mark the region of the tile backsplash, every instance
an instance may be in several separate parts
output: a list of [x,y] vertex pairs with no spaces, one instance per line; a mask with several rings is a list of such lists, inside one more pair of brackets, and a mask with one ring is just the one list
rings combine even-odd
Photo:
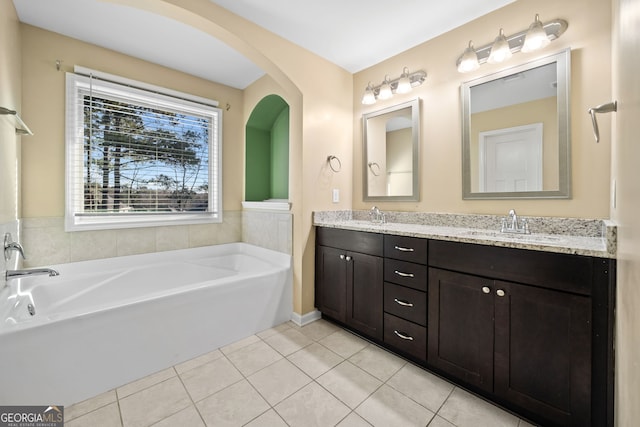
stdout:
[[[20,240],[28,257],[24,262],[24,267],[33,267],[96,259],[189,248],[243,241],[259,246],[290,254],[292,253],[292,216],[290,212],[248,211],[224,211],[222,224],[204,224],[143,228],[70,232],[64,232],[64,217],[21,219],[22,234]],[[18,228],[17,221],[14,227],[16,237]]]
[[22,231],[21,242],[27,256],[24,266],[30,267],[121,256],[181,249],[242,241],[242,217],[240,211],[225,211],[222,224],[205,224],[111,230],[104,230],[69,232],[64,232],[64,218],[27,218],[22,220]]

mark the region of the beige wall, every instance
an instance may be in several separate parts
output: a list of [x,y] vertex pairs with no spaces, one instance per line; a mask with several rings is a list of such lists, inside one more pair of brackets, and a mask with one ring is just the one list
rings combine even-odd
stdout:
[[[362,139],[360,122],[362,114],[370,112],[418,97],[422,98],[421,111],[421,201],[414,203],[379,203],[382,210],[503,214],[513,207],[522,215],[537,215],[600,218],[609,218],[610,141],[605,138],[599,145],[594,142],[587,108],[610,100],[611,16],[611,5],[609,1],[597,0],[520,0],[354,75],[354,172],[353,207],[357,209],[370,209],[370,204],[362,202]],[[568,47],[572,49],[571,113],[573,198],[569,200],[471,201],[461,200],[461,126],[460,83],[560,51]],[[471,38],[477,47],[491,43],[502,26],[507,35],[526,29],[537,12],[543,21],[555,18],[565,18],[569,24],[568,31],[542,52],[518,53],[507,63],[495,65],[485,64],[475,72],[464,74],[457,73],[455,62]],[[359,102],[369,80],[378,85],[387,73],[393,78],[399,75],[405,65],[412,71],[423,69],[428,73],[425,83],[408,94],[395,96],[389,100],[365,107]],[[606,136],[610,131],[609,124],[603,123],[601,130]]]
[[[19,23],[12,1],[1,1],[0,6],[0,106],[17,111],[29,126],[31,116],[23,112],[21,106],[22,101],[21,92],[22,88]],[[18,184],[17,180],[21,137],[16,135],[13,119],[6,115],[0,117],[0,225],[18,219],[19,208],[18,201]],[[26,141],[30,137],[24,137]]]
[[640,182],[638,178],[640,161],[640,89],[637,70],[640,66],[640,0],[614,0],[614,40],[613,81],[614,93],[612,99],[618,100],[618,113],[599,115],[599,123],[614,123],[613,139],[614,147],[612,174],[617,183],[616,205],[612,210],[612,218],[618,222],[618,270],[616,324],[616,351],[615,370],[616,374],[615,413],[617,427],[638,425],[640,417],[640,315],[640,224],[638,220],[640,209]]

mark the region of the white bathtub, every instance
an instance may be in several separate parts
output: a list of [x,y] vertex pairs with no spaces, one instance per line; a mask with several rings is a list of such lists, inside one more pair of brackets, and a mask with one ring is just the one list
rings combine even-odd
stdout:
[[[0,292],[0,405],[69,405],[246,337],[290,319],[292,312],[291,256],[243,243],[231,244],[73,263],[50,266],[60,272],[58,277],[38,276],[12,280]],[[35,308],[35,315],[29,313],[29,303]]]

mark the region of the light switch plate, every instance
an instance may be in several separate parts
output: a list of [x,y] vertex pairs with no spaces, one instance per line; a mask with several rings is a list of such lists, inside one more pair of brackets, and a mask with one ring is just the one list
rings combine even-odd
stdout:
[[339,203],[340,196],[339,195],[339,189],[333,189],[332,192],[332,199],[333,203]]

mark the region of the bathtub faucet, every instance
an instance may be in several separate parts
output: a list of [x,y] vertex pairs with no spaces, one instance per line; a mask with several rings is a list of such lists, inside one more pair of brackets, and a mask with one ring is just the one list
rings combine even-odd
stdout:
[[5,279],[8,280],[22,277],[26,277],[36,275],[43,275],[47,274],[51,277],[59,275],[59,272],[53,269],[47,268],[33,268],[35,269],[13,270],[7,270],[5,275]]

